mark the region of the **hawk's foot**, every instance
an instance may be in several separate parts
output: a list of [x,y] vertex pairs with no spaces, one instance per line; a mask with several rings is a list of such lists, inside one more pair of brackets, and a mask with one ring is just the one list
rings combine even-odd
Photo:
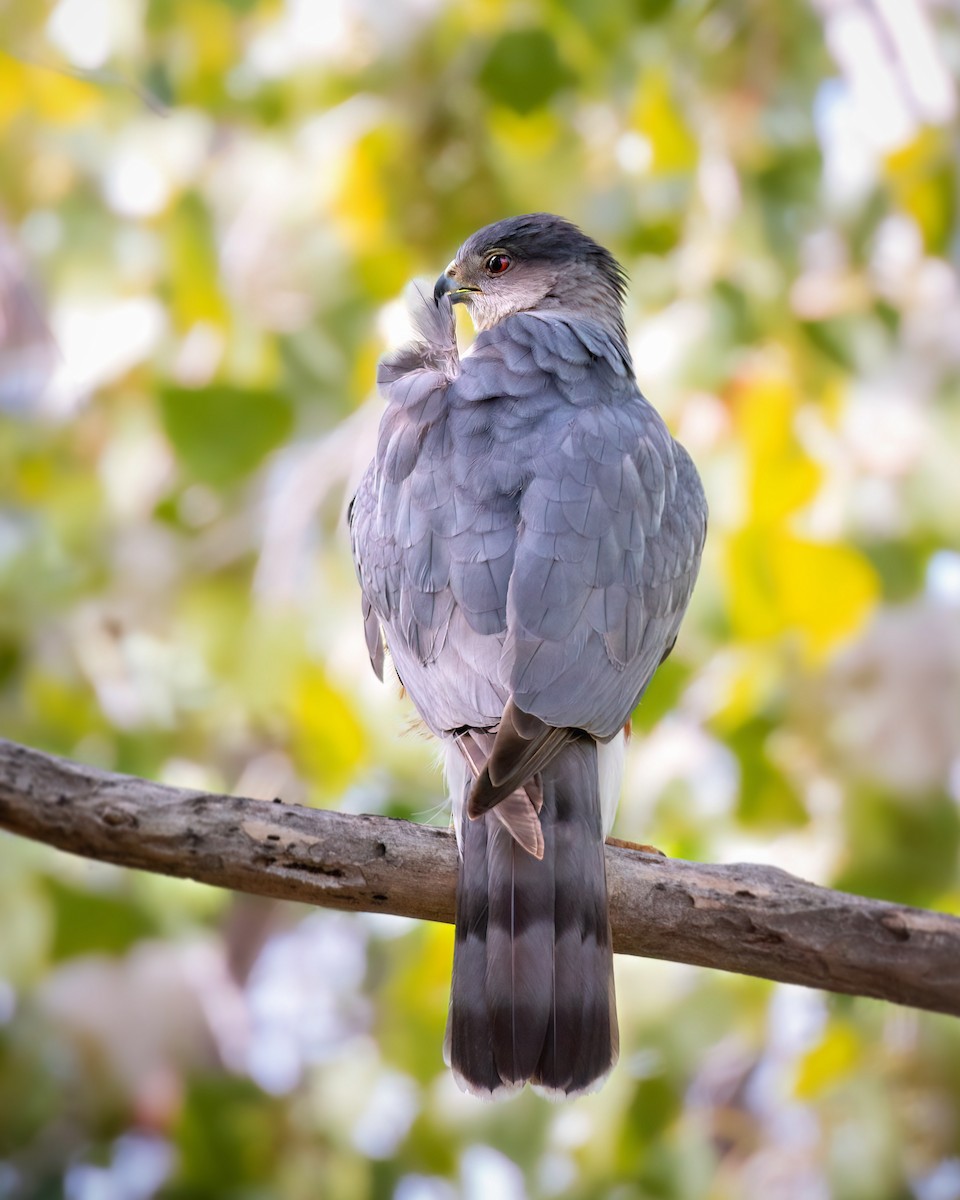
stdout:
[[619,838],[611,837],[607,837],[604,842],[607,845],[659,856],[665,858],[669,857],[663,851],[656,847],[648,844],[637,843]]

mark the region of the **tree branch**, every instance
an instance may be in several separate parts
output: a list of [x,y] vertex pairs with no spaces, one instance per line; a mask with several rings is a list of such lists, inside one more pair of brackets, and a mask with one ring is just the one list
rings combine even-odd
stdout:
[[[454,837],[448,831],[383,817],[351,815],[181,789],[90,768],[0,739],[0,827],[82,856],[249,893],[354,911],[376,911],[447,922],[453,921],[457,867]],[[960,918],[854,896],[811,885],[777,868],[753,864],[709,865],[679,861],[609,844],[607,869],[615,950],[622,953],[673,960],[960,1015]]]

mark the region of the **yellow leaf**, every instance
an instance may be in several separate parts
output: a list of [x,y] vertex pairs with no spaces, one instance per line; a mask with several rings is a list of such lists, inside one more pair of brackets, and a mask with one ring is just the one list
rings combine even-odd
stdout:
[[[383,300],[394,298],[409,280],[417,268],[407,248],[390,241],[386,222],[382,230],[383,241],[372,241],[369,245],[357,248],[355,267],[356,277],[370,297]],[[372,370],[366,377],[366,386],[373,375]]]
[[799,1100],[812,1100],[836,1084],[841,1083],[855,1071],[861,1058],[861,1042],[855,1030],[846,1024],[832,1023],[819,1044],[807,1054],[800,1064],[794,1087],[795,1094]]
[[653,71],[643,75],[633,113],[633,124],[648,140],[652,149],[652,168],[655,173],[666,174],[690,172],[695,166],[697,159],[697,143],[686,125],[673,97],[665,72]]
[[440,1053],[449,994],[454,931],[451,926],[425,922],[414,932],[389,948],[389,971],[385,972],[381,993],[381,1012],[383,1016],[378,1029],[378,1043],[387,1061],[425,1082],[435,1076],[440,1064]]
[[293,748],[298,761],[324,794],[339,795],[349,782],[364,753],[365,743],[364,732],[352,708],[341,693],[333,688],[322,671],[315,667],[308,667],[301,676],[290,702],[290,714],[293,724]]
[[0,130],[20,111],[31,110],[44,120],[65,124],[83,120],[101,100],[101,89],[96,83],[78,79],[61,69],[23,62],[0,51]]
[[886,174],[897,202],[916,222],[922,234],[925,247],[929,253],[943,253],[947,251],[953,227],[956,202],[955,164],[952,144],[939,130],[925,129],[907,146],[889,155],[885,162]]
[[464,30],[476,35],[493,35],[502,31],[507,21],[510,4],[508,0],[474,0],[469,4],[461,6],[457,13],[458,20],[463,22]]
[[499,106],[491,109],[488,115],[489,132],[496,148],[498,160],[519,160],[519,164],[528,166],[555,148],[563,128],[554,113],[546,107],[536,109],[527,113],[519,113],[505,107]]
[[798,397],[791,383],[781,376],[762,376],[749,380],[738,387],[736,398],[736,416],[738,429],[748,456],[748,500],[751,523],[759,524],[777,520],[803,507],[815,496],[821,477],[820,469],[806,454],[794,434],[794,417],[798,404]]
[[37,112],[43,119],[62,124],[69,124],[84,121],[101,102],[101,85],[89,81],[77,79],[59,70],[35,68],[31,80],[31,90]]
[[738,636],[748,640],[778,637],[792,633],[799,635],[803,649],[814,661],[822,658],[835,646],[858,630],[875,605],[880,593],[879,581],[872,566],[855,548],[846,545],[812,542],[799,539],[782,529],[753,527],[733,535],[727,543],[725,565],[731,622]]
[[193,194],[186,194],[173,211],[167,223],[168,261],[172,287],[171,307],[177,329],[184,332],[197,322],[204,322],[223,329],[228,324],[229,314],[219,281],[219,259],[210,217],[201,200]]
[[350,393],[361,400],[370,395],[371,387],[371,380],[376,379],[376,368],[383,351],[382,341],[378,338],[368,338],[357,348],[350,373]]
[[214,77],[222,75],[234,64],[238,50],[238,21],[228,5],[206,4],[185,4],[178,7],[177,17],[179,32],[190,40],[192,55],[198,74]]
[[764,648],[754,645],[742,645],[737,647],[725,678],[724,701],[722,707],[713,714],[712,724],[721,733],[738,729],[764,708],[781,683],[781,676],[775,659]]
[[46,500],[57,483],[57,475],[50,457],[44,458],[34,454],[26,454],[17,465],[17,490],[22,500],[29,504],[37,504]]
[[344,234],[353,249],[358,252],[368,251],[383,242],[388,223],[387,188],[381,168],[385,148],[384,141],[392,136],[389,130],[381,128],[360,138],[346,158],[341,177],[335,212]]
[[0,130],[7,126],[14,116],[25,107],[27,98],[23,64],[0,51]]

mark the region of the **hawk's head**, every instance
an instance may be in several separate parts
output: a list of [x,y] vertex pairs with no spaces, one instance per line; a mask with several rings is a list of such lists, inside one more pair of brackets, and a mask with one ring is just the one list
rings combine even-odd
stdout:
[[437,302],[446,293],[453,302],[467,302],[477,330],[486,330],[508,315],[519,312],[552,310],[567,312],[596,321],[624,340],[622,305],[627,276],[611,253],[567,220],[553,214],[535,213],[505,219],[485,227],[468,238],[437,282],[434,293]]

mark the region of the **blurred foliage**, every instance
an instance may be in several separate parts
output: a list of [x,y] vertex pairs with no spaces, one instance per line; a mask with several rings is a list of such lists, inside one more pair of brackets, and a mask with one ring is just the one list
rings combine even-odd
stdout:
[[[569,216],[614,250],[630,271],[629,327],[641,383],[693,454],[706,482],[713,517],[704,571],[677,649],[639,707],[618,832],[692,858],[765,860],[833,886],[960,912],[960,390],[956,78],[960,24],[948,4],[675,0],[402,0],[141,0],[9,0],[0,9],[0,733],[18,741],[161,781],[446,821],[435,757],[399,696],[368,671],[343,522],[344,501],[370,453],[380,409],[372,386],[377,356],[403,335],[399,291],[415,273],[433,278],[474,228],[510,213],[547,208]],[[458,1093],[441,1062],[451,931],[383,918],[314,913],[116,870],[4,837],[0,858],[0,1198],[436,1200],[482,1197],[943,1200],[960,1197],[960,1031],[949,1019],[655,962],[618,962],[623,1061],[600,1094],[556,1108],[532,1094],[486,1108]]]

